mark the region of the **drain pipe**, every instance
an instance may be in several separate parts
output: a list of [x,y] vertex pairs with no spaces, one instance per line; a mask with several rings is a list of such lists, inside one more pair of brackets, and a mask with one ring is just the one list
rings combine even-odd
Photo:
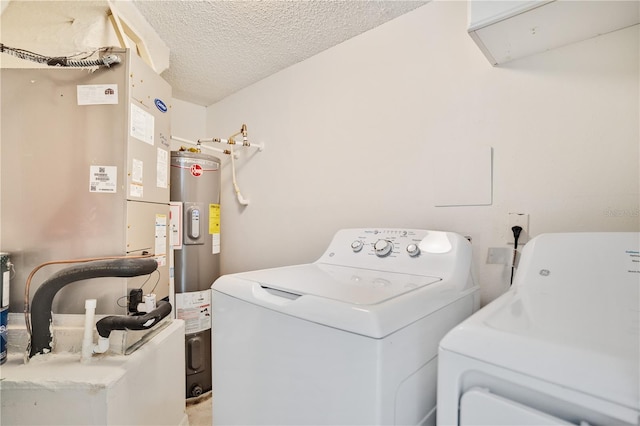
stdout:
[[157,308],[143,315],[137,316],[108,316],[100,320],[95,324],[99,335],[98,344],[93,347],[93,353],[103,353],[107,351],[109,347],[109,337],[112,330],[145,330],[153,327],[169,314],[172,310],[171,303],[164,301],[158,301]]
[[94,278],[105,277],[131,277],[150,274],[157,269],[157,262],[153,257],[145,258],[105,260],[89,262],[63,269],[53,275],[39,286],[34,295],[31,306],[31,319],[32,329],[29,352],[29,358],[39,354],[44,354],[50,352],[53,338],[51,329],[52,321],[52,302],[58,291],[72,282]]
[[87,362],[91,357],[93,353],[93,334],[95,311],[97,304],[97,299],[86,299],[85,302],[85,318],[84,333],[82,345],[81,362]]

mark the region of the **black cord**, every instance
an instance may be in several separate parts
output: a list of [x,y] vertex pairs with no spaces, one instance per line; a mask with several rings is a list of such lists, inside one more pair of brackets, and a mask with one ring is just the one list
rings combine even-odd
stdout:
[[152,289],[146,294],[152,294],[153,292],[156,288],[159,282],[160,278],[160,273],[157,269],[148,275],[146,279],[140,287],[142,289],[149,281],[152,275],[157,272],[157,276],[156,281]]
[[160,278],[160,271],[156,269],[156,271],[154,271],[154,273],[157,272],[157,276],[156,281],[154,285],[154,286],[149,293],[149,294],[153,294],[153,293],[157,286],[159,282]]
[[514,226],[511,228],[514,236],[514,247],[512,263],[511,277],[510,282],[510,286],[512,285],[514,276],[515,265],[517,253],[518,241],[520,234],[522,230],[522,227],[518,226]]
[[91,60],[88,58],[100,51],[106,50],[106,48],[97,49],[91,52],[72,55],[61,57],[51,57],[32,52],[27,50],[10,47],[0,43],[0,53],[6,53],[21,59],[43,64],[50,66],[65,67],[85,67],[104,66],[109,67],[120,62],[120,58],[116,55],[108,55],[101,58]]
[[116,300],[117,307],[118,306],[123,308],[127,308],[127,305],[121,305],[120,303],[123,299],[127,299],[127,301],[129,300],[129,296],[122,296]]

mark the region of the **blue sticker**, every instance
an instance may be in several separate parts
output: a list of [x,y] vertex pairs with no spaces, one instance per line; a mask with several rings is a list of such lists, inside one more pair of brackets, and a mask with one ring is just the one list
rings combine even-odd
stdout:
[[165,103],[160,99],[156,98],[154,101],[155,104],[158,109],[159,110],[163,113],[166,113],[168,109]]

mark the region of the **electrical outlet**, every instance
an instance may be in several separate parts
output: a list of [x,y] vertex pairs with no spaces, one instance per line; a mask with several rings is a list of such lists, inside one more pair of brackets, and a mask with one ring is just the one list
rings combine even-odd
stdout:
[[520,245],[524,243],[529,240],[529,214],[523,213],[508,213],[508,221],[506,231],[506,243],[512,245],[514,244],[514,238],[512,228],[515,226],[520,226],[522,230],[519,237],[518,244]]

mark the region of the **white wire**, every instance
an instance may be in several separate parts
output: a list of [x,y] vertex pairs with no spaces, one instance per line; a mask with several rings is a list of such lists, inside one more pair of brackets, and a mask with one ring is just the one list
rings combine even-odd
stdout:
[[249,205],[249,200],[244,199],[240,191],[240,189],[237,183],[236,177],[235,166],[234,154],[233,149],[233,145],[230,145],[231,155],[230,154],[231,159],[232,171],[232,181],[234,189],[235,190],[238,202],[242,205],[245,206]]

